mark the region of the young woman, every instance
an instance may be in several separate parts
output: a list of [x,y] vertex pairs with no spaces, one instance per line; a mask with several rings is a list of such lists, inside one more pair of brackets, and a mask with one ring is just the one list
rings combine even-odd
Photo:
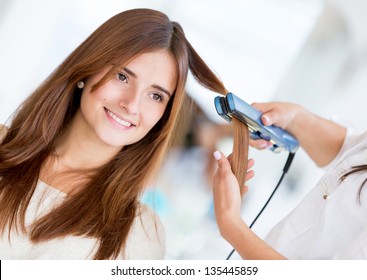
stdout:
[[[153,180],[163,160],[175,131],[185,96],[185,85],[189,69],[200,84],[219,93],[227,93],[223,85],[211,71],[188,42],[180,25],[171,21],[162,12],[146,9],[134,9],[117,14],[102,25],[77,48],[70,55],[16,111],[9,126],[1,128],[0,161],[0,259],[159,259],[164,258],[164,232],[158,219],[149,209],[138,202],[146,185]],[[243,145],[247,140],[246,128],[235,122],[237,148],[234,152],[235,172],[240,182],[244,181],[247,153]]]
[[[264,241],[254,234],[240,216],[241,197],[238,190],[238,183],[231,171],[227,159],[219,152],[215,153],[219,168],[215,177],[214,192],[215,212],[219,228],[222,235],[238,252],[245,259],[367,259],[367,155],[367,133],[355,134],[344,127],[315,115],[298,105],[286,103],[260,103],[253,106],[263,113],[262,120],[265,125],[276,125],[292,133],[299,140],[302,147],[316,164],[325,168],[326,172],[315,187],[300,203],[294,210],[272,229]],[[260,149],[269,145],[264,140],[251,142],[252,146]]]

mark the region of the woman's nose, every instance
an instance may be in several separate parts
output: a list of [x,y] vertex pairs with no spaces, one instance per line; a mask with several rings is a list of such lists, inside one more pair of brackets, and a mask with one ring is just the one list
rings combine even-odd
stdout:
[[129,90],[122,95],[119,105],[123,107],[127,110],[129,114],[138,114],[140,110],[140,100],[141,98],[139,93],[135,90]]

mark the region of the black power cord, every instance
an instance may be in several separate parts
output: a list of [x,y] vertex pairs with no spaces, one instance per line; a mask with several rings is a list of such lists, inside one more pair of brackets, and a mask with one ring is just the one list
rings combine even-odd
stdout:
[[[260,211],[252,222],[249,227],[251,229],[257,220],[265,209],[272,198],[276,191],[280,185],[285,175],[289,169],[293,160],[295,153],[289,153],[286,163],[283,169],[283,172],[276,186],[264,205]],[[233,249],[230,253],[226,259],[227,260],[229,260],[232,255],[235,251],[235,249]]]

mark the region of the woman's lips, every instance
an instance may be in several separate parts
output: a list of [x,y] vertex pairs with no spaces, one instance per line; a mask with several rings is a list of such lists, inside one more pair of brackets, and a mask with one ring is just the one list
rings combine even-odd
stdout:
[[105,110],[108,116],[122,126],[127,127],[135,126],[132,122],[122,119],[122,118],[106,108],[105,109]]

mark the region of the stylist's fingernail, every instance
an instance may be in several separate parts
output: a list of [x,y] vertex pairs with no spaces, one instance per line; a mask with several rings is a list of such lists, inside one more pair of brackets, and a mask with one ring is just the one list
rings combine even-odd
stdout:
[[263,142],[259,145],[261,149],[262,148],[266,148],[268,145],[268,143],[267,142]]
[[215,151],[213,154],[216,160],[220,160],[221,158],[221,153],[219,151]]
[[263,122],[265,125],[269,123],[270,121],[269,117],[268,117],[265,115],[264,115],[261,117]]

